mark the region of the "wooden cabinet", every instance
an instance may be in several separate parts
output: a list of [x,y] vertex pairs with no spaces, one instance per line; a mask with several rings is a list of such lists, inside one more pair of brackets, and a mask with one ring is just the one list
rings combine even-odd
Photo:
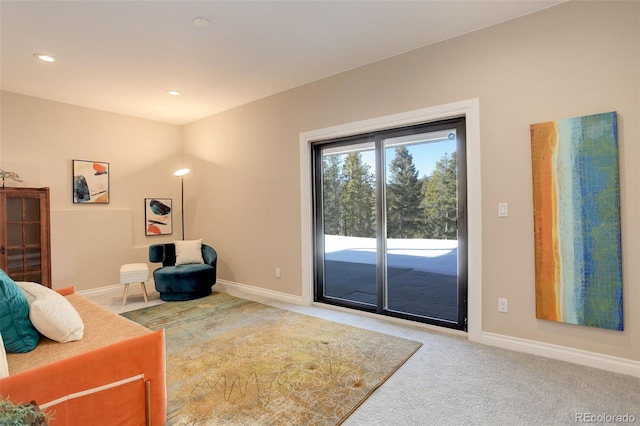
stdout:
[[4,270],[14,281],[26,281],[37,282],[51,289],[50,233],[49,198],[49,188],[0,188],[0,269]]

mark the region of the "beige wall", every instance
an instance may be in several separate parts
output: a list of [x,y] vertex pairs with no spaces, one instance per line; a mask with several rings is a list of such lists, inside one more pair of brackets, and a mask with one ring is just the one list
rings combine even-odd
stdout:
[[[188,198],[197,204],[188,237],[203,237],[220,251],[220,278],[273,291],[301,296],[299,136],[301,132],[473,98],[479,98],[482,153],[483,331],[597,352],[640,361],[640,339],[639,203],[638,141],[639,133],[639,4],[632,2],[571,2],[532,15],[331,77],[183,126],[184,150],[193,161],[198,188],[190,188]],[[617,332],[541,321],[535,319],[531,171],[529,128],[531,123],[618,110],[621,163],[625,332]],[[497,202],[510,203],[510,218],[497,218]],[[509,298],[509,314],[497,312],[497,297]],[[282,269],[282,279],[275,278],[275,267]]]
[[[50,187],[51,202],[52,276],[54,289],[74,284],[77,290],[119,284],[119,268],[122,263],[146,262],[148,246],[151,242],[180,238],[179,222],[174,222],[174,237],[144,237],[144,197],[167,197],[179,203],[180,189],[179,181],[170,174],[181,163],[181,127],[5,92],[1,93],[2,114],[0,168],[17,172],[30,187]],[[108,205],[79,205],[72,202],[72,159],[109,162],[111,199]]]
[[[179,216],[175,217],[173,237],[144,237],[143,198],[170,197],[179,203],[180,183],[170,173],[182,163],[181,154],[194,172],[185,178],[186,238],[202,238],[219,251],[219,279],[300,297],[302,262],[301,248],[299,136],[301,132],[479,97],[482,152],[482,331],[531,340],[640,361],[640,193],[639,150],[640,83],[639,3],[635,2],[569,2],[545,11],[331,77],[179,127],[2,92],[0,167],[20,172],[30,185],[52,187],[53,265],[54,287],[73,284],[82,289],[117,284],[120,263],[145,260],[149,243],[179,239]],[[531,172],[529,124],[614,110],[618,112],[621,167],[625,332],[616,332],[535,320]],[[71,204],[71,159],[110,161],[112,200],[108,207]],[[497,202],[510,203],[510,218],[497,218]],[[509,314],[497,313],[497,297],[509,298]],[[282,278],[275,278],[274,268],[281,268]]]

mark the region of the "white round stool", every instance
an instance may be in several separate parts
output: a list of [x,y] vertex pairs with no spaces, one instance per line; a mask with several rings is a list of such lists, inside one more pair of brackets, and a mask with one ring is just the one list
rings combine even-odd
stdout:
[[145,283],[149,278],[149,272],[148,265],[144,263],[136,263],[132,264],[125,264],[120,267],[120,281],[124,286],[123,300],[122,305],[126,305],[126,298],[129,284],[136,283],[140,283],[145,302],[149,301],[148,300]]

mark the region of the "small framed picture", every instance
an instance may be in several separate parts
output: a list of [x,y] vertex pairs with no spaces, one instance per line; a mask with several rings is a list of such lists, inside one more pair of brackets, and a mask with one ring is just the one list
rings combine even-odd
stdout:
[[173,233],[173,228],[172,199],[168,198],[145,198],[145,236],[168,235]]
[[109,184],[109,163],[103,162],[80,160],[72,160],[73,180],[73,203],[84,204],[108,204],[110,199]]

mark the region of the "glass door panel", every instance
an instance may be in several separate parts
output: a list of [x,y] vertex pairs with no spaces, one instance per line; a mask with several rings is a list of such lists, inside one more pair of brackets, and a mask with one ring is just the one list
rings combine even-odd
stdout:
[[323,297],[338,299],[351,303],[375,306],[377,301],[375,191],[375,168],[374,141],[369,141],[348,145],[322,149],[322,206],[323,230],[322,235],[324,275]]
[[7,262],[8,274],[10,275],[22,272],[24,269],[24,263],[23,252],[21,248],[19,249],[7,249]]
[[382,141],[385,154],[386,246],[385,309],[447,321],[458,321],[458,298],[457,211],[456,128],[388,138]]
[[28,248],[25,250],[26,262],[26,266],[25,270],[30,271],[39,271],[41,268],[41,251],[39,246],[35,248]]
[[37,198],[26,198],[22,201],[24,201],[24,220],[31,222],[36,222],[40,221],[40,200]]
[[24,226],[25,233],[25,237],[26,245],[31,246],[39,246],[41,239],[40,240],[41,235],[40,224],[38,223],[26,223]]
[[7,226],[7,242],[8,246],[15,246],[22,247],[23,243],[22,223],[9,223]]
[[6,198],[6,213],[8,222],[17,222],[22,221],[22,199],[18,198]]

